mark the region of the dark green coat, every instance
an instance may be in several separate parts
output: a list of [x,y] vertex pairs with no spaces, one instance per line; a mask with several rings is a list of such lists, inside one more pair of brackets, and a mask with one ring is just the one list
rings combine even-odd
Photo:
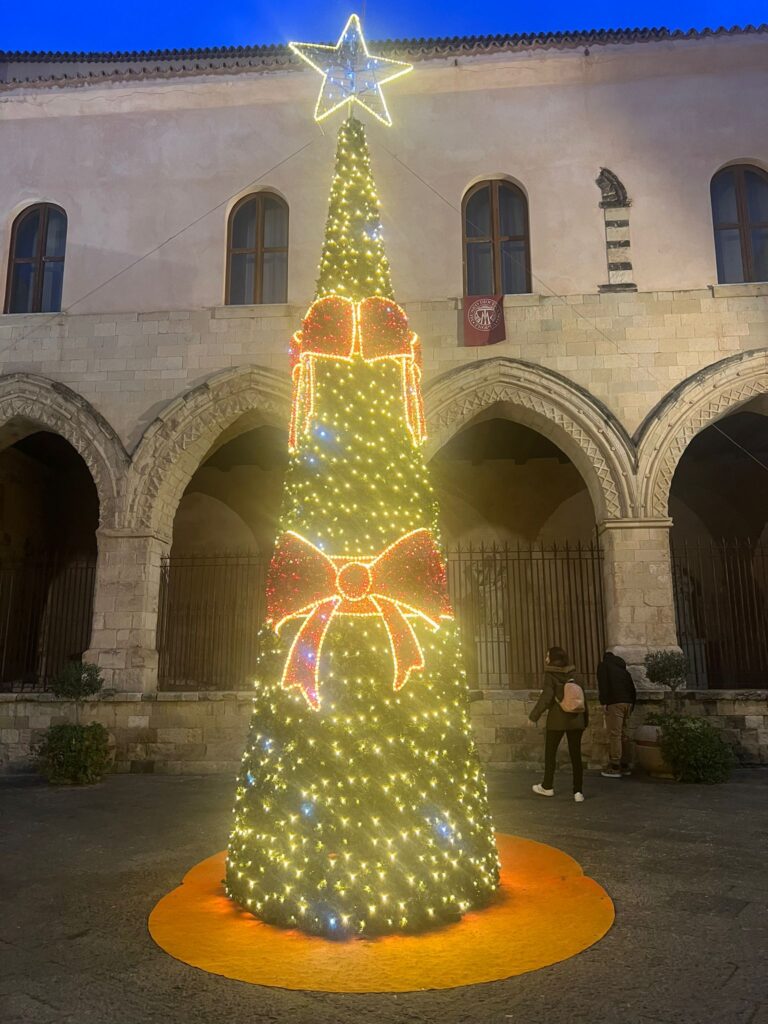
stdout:
[[588,726],[589,714],[585,696],[585,711],[577,713],[563,711],[557,701],[562,699],[565,682],[572,677],[583,688],[583,684],[576,673],[574,666],[561,667],[547,665],[545,671],[544,686],[535,706],[529,716],[531,721],[536,722],[546,710],[547,711],[546,730],[583,730]]

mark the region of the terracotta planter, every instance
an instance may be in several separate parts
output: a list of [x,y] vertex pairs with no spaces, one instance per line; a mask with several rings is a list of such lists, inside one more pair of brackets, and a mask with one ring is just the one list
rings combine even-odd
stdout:
[[640,725],[635,731],[634,737],[635,757],[636,763],[653,777],[673,779],[674,776],[670,767],[664,759],[659,743],[660,728],[653,725]]

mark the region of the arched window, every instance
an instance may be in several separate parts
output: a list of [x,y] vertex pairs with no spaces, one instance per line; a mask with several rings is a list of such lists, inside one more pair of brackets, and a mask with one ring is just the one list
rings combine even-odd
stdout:
[[37,204],[26,209],[16,218],[12,229],[7,290],[5,308],[8,313],[59,312],[61,304],[67,225],[65,210],[51,204]]
[[243,197],[230,213],[228,235],[227,293],[226,303],[230,305],[272,303],[283,303],[287,301],[288,223],[288,206],[280,197],[266,191]]
[[711,196],[718,278],[719,283],[768,282],[768,175],[759,168],[748,165],[735,165],[723,169],[714,176],[711,183]]
[[528,211],[527,201],[520,188],[504,180],[492,180],[479,183],[471,188],[464,197],[462,208],[464,256],[464,287],[466,295],[510,294],[531,292]]

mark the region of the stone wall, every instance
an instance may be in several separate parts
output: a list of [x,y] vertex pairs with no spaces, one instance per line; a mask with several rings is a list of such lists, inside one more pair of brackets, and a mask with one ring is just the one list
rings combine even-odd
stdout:
[[[86,704],[81,720],[102,722],[115,736],[117,748],[115,769],[119,772],[200,773],[236,773],[245,743],[251,707],[250,692],[179,694],[119,694]],[[533,730],[526,721],[537,695],[531,691],[487,690],[473,693],[472,718],[477,747],[483,762],[494,768],[541,765],[543,750],[543,726]],[[733,745],[742,764],[768,764],[768,691],[688,691],[684,696],[686,713],[709,718]],[[0,773],[34,771],[30,749],[49,725],[73,720],[73,705],[44,694],[0,694]],[[585,761],[592,769],[606,763],[607,744],[595,693],[589,693],[591,723],[584,740]],[[632,724],[642,724],[648,711],[662,707],[664,695],[661,691],[643,691]]]
[[[81,716],[81,722],[98,721],[112,732],[116,741],[115,770],[119,772],[198,773],[235,772],[245,745],[252,699],[250,692],[193,692],[181,694],[117,694],[85,703]],[[47,694],[0,694],[0,772],[30,771],[34,765],[29,751],[49,725],[74,721],[74,708],[71,702],[54,698]]]
[[[538,694],[532,691],[486,690],[474,692],[472,708],[473,727],[481,760],[496,769],[516,765],[541,765],[543,752],[542,725],[534,730],[527,725],[528,715]],[[706,718],[719,729],[734,749],[740,763],[747,765],[768,765],[768,691],[691,690],[681,694],[686,715]],[[596,693],[589,691],[588,696],[590,712],[590,723],[583,740],[584,761],[590,767],[599,767],[607,762],[607,739]],[[632,730],[642,724],[650,712],[664,709],[669,693],[661,690],[641,690],[638,694],[638,703],[631,721]]]
[[[499,357],[525,360],[562,374],[607,406],[630,435],[671,389],[700,369],[740,352],[768,347],[768,284],[716,285],[688,291],[551,295],[530,294],[505,296],[507,341],[485,348],[465,348],[461,343],[461,299],[405,302],[411,325],[422,340],[426,381],[466,364]],[[0,315],[1,373],[35,373],[68,385],[96,409],[115,431],[128,451],[133,450],[150,422],[167,403],[220,370],[256,365],[278,372],[288,380],[287,346],[309,303],[304,304],[222,307],[187,310],[80,315],[66,314]]]
[[[460,300],[412,301],[406,309],[424,344],[428,459],[466,425],[491,417],[508,418],[545,436],[569,458],[587,488],[605,552],[606,644],[640,673],[646,651],[677,647],[669,551],[669,494],[676,467],[691,438],[728,414],[764,400],[768,386],[768,283],[680,291],[558,296],[506,295],[507,341],[487,348],[465,348],[460,342]],[[187,485],[217,445],[259,425],[286,426],[290,396],[286,346],[304,307],[262,306],[143,313],[0,317],[0,448],[40,428],[63,436],[82,456],[96,484],[101,514],[91,646],[84,656],[101,668],[108,688],[153,694],[157,686],[157,621],[161,559],[171,548],[174,518]]]
[[[606,279],[606,227],[596,175],[605,164],[625,183],[631,203],[632,279],[640,290],[700,288],[717,280],[709,188],[712,175],[725,164],[747,158],[765,168],[767,155],[762,114],[768,83],[768,35],[750,30],[681,39],[627,36],[619,42],[602,36],[587,45],[548,38],[546,46],[469,43],[460,39],[431,48],[418,41],[417,71],[398,80],[388,95],[396,125],[391,131],[373,121],[367,129],[396,294],[404,301],[460,294],[462,286],[461,200],[469,187],[488,177],[514,180],[528,197],[532,272],[539,290],[561,294],[595,291]],[[3,158],[0,162],[0,280],[4,280],[12,219],[31,201],[46,199],[62,206],[70,219],[62,305],[89,312],[213,306],[224,298],[227,217],[236,201],[258,188],[278,192],[290,206],[288,300],[301,305],[312,294],[325,223],[337,121],[320,133],[310,119],[318,88],[315,74],[292,63],[269,67],[209,65],[184,54],[183,72],[157,75],[154,61],[136,61],[131,73],[112,75],[103,63],[79,66],[99,73],[35,84],[2,84]],[[55,74],[54,62],[45,61],[43,76]],[[57,71],[78,74],[69,61]],[[108,357],[121,360],[125,348]]]

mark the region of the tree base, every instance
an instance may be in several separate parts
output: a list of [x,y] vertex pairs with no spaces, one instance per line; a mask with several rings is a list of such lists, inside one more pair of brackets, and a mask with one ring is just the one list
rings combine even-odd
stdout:
[[613,925],[614,907],[608,894],[593,880],[585,876],[577,861],[555,848],[518,837],[498,833],[497,842],[502,865],[501,882],[496,898],[486,909],[470,912],[459,922],[418,935],[391,935],[376,939],[334,941],[264,924],[226,898],[222,884],[225,856],[223,851],[199,863],[186,874],[182,884],[163,897],[150,914],[148,925],[154,942],[176,959],[207,972],[250,983],[295,990],[338,992],[397,992],[450,988],[500,980],[538,969],[572,957],[600,940]]

